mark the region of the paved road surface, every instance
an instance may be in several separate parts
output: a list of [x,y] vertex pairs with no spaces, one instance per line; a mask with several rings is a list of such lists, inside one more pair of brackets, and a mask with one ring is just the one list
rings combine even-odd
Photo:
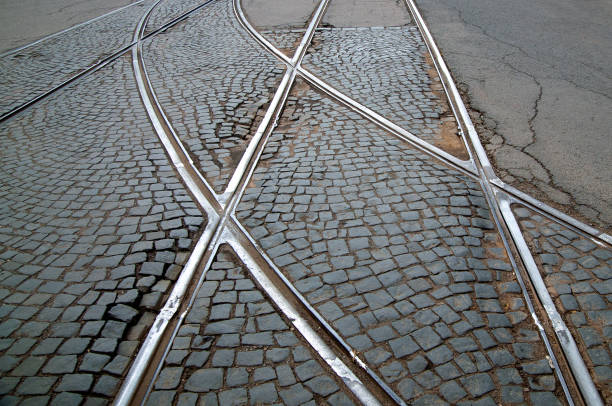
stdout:
[[[537,295],[512,264],[520,260],[503,242],[510,237],[497,223],[490,205],[496,202],[466,154],[434,66],[417,26],[396,0],[335,0],[295,67],[282,62],[278,55],[294,56],[317,2],[304,2],[293,16],[284,1],[245,0],[246,13],[263,36],[279,49],[276,53],[254,41],[229,0],[210,1],[162,32],[155,29],[203,3],[199,0],[149,0],[1,59],[2,70],[0,115],[50,90],[51,94],[0,120],[0,349],[0,404],[73,405],[109,405],[130,378],[136,355],[152,348],[137,395],[150,405],[256,403],[364,405],[364,391],[390,405],[392,397],[413,405],[495,404],[564,405],[581,398],[549,322],[549,315],[535,299],[546,292],[569,329],[562,332],[577,341],[577,352],[604,401],[611,402],[612,250],[603,242],[516,203],[512,208],[531,250],[543,288]],[[131,47],[134,29],[151,12],[145,31],[153,35]],[[122,48],[127,51],[85,76],[79,73]],[[163,317],[171,321],[157,348],[144,343],[164,326]],[[276,16],[257,9],[285,6]],[[319,89],[322,80],[332,88],[327,94]],[[189,286],[182,297],[176,289]],[[74,82],[55,88],[70,77]],[[506,211],[503,221],[515,219]]]
[[575,214],[605,230],[610,230],[612,222],[612,66],[612,2],[604,0],[577,2],[568,0],[518,1],[458,0],[417,0],[418,4],[456,80],[466,92],[480,124],[480,134],[502,179],[539,198]]
[[91,0],[0,0],[0,53],[27,44],[40,38],[49,35],[131,3],[136,0],[107,0],[103,1]]

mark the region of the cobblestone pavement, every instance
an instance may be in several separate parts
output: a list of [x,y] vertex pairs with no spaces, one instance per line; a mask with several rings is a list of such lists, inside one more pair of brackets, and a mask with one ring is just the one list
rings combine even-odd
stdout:
[[[266,0],[248,0],[244,2],[243,11],[246,15],[249,21],[262,36],[288,57],[292,58],[305,33],[307,27],[311,16],[319,3],[318,1],[298,0],[289,0],[281,2]],[[275,12],[273,13],[264,11],[274,6]]]
[[263,404],[310,405],[318,404],[345,405],[355,404],[351,394],[335,377],[325,370],[325,365],[293,329],[292,325],[272,303],[257,285],[230,247],[223,245],[220,249],[198,292],[193,306],[180,329],[165,360],[163,368],[154,384],[155,389],[148,400],[148,405],[170,404],[178,397],[178,404],[193,405],[199,400],[200,404],[211,405]]
[[394,27],[346,28],[318,29],[304,61],[304,67],[339,90],[386,118],[417,136],[463,159],[469,158],[459,136],[456,121],[446,101],[441,82],[433,66],[426,56],[427,49],[416,26],[412,25]]
[[305,33],[305,29],[296,28],[291,29],[270,31],[261,31],[260,33],[276,47],[284,53],[287,57],[291,58],[293,55]]
[[367,363],[403,400],[416,404],[475,402],[482,404],[560,402],[563,396],[546,358],[544,346],[526,308],[519,287],[488,212],[488,207],[477,182],[414,150],[359,117],[300,84],[289,99],[278,129],[264,151],[263,159],[237,210],[237,215],[275,263],[305,297]]
[[148,34],[161,27],[168,22],[197,7],[206,2],[206,0],[184,0],[180,1],[174,0],[161,0],[159,4],[154,8],[147,22],[147,26],[145,30],[145,34]]
[[133,81],[129,57],[122,59],[2,124],[0,194],[0,352],[0,388],[2,404],[48,404],[61,405],[78,404],[86,393],[89,404],[106,404],[113,396],[143,336],[148,330],[164,297],[179,274],[205,219],[174,174],[146,116]]
[[[72,30],[38,44],[0,58],[0,69],[3,73],[0,83],[0,93],[4,95],[0,101],[0,116],[35,98],[68,80],[89,67],[127,46],[132,42],[134,30],[140,19],[155,2],[155,0],[147,0],[142,3],[134,5],[116,13]],[[147,25],[147,34],[184,13],[202,4],[204,0],[179,1],[175,0],[163,0],[155,8]]]
[[0,69],[3,73],[0,79],[0,92],[3,96],[0,100],[0,114],[4,114],[59,85],[90,66],[130,44],[138,21],[155,0],[146,0],[145,2],[132,6],[109,16],[72,30],[46,41],[0,58]]
[[219,1],[213,3],[191,18],[165,34],[157,37],[145,45],[145,63],[159,99],[177,133],[216,192],[223,192],[250,139],[262,118],[284,72],[283,67],[271,56],[266,54],[240,26],[233,14],[232,3],[228,1]]
[[[309,86],[298,68],[288,67],[256,42],[240,24],[231,0],[215,0],[184,20],[142,42],[142,57],[157,102],[186,148],[187,158],[168,160],[181,152],[164,150],[144,106],[153,97],[136,85],[131,52],[60,90],[0,124],[0,405],[100,405],[112,403],[122,383],[132,378],[129,369],[154,321],[177,309],[150,362],[136,398],[149,405],[304,404],[360,404],[359,390],[348,388],[346,372],[315,351],[312,343],[328,345],[332,354],[346,344],[352,351],[333,360],[347,365],[375,396],[391,392],[407,404],[430,405],[568,404],[561,376],[572,379],[547,322],[537,302],[532,315],[529,298],[538,298],[528,282],[523,292],[477,174],[451,167],[385,131],[358,113]],[[424,140],[462,158],[467,157],[437,75],[416,26],[318,28],[302,65],[320,79]],[[523,208],[514,209],[557,305],[571,329],[604,399],[611,400],[610,289],[611,250]],[[16,54],[0,58],[0,64],[24,78],[23,83],[6,81],[22,100],[79,70],[130,40],[145,6],[115,17],[102,31],[95,23],[46,43],[38,64],[35,46],[22,51],[32,67],[26,70]],[[194,182],[185,188],[171,163],[191,160],[217,193],[222,193],[267,110],[287,68],[298,73],[277,121],[273,118],[239,181],[238,194],[215,201]],[[248,0],[252,26],[290,57],[305,33],[305,19],[318,4],[296,0],[284,3],[282,18],[252,7],[273,7],[277,0]],[[197,241],[206,251],[185,296],[160,312],[184,267]],[[203,2],[162,0],[148,20],[149,32]],[[262,257],[257,257],[234,221],[245,227]],[[288,283],[272,293],[269,285],[281,275]],[[69,48],[78,32],[87,46]],[[570,379],[568,392],[580,404],[579,393]],[[549,339],[562,367],[546,352]],[[191,196],[192,192],[209,211],[210,221]],[[355,354],[380,381],[362,371]],[[261,286],[253,275],[273,276]],[[275,303],[295,305],[295,314]],[[293,5],[299,5],[294,18],[288,19]]]
[[554,300],[566,323],[570,328],[599,389],[604,396],[606,403],[612,402],[612,370],[611,366],[612,335],[612,250],[598,245],[581,235],[525,208],[517,207],[515,211],[531,249],[542,271],[544,280]]

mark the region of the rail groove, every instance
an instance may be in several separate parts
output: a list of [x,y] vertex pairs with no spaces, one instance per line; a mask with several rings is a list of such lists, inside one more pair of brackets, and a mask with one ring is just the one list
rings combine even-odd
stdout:
[[[449,70],[433,38],[413,0],[404,0],[413,16],[431,54],[449,100],[460,124],[467,132],[470,143],[475,152],[482,184],[489,200],[508,228],[513,243],[517,248],[521,259],[528,273],[537,295],[543,306],[551,322],[581,393],[587,404],[592,405],[603,405],[601,398],[588,372],[571,334],[556,309],[548,291],[542,280],[536,264],[528,248],[509,205],[508,195],[502,191],[508,190],[519,200],[525,199],[550,215],[558,221],[567,222],[582,230],[593,237],[609,242],[611,237],[604,233],[593,234],[595,230],[591,227],[576,220],[557,211],[529,196],[503,183],[496,175],[493,168],[479,139],[478,135],[455,85]],[[566,384],[564,382],[564,391],[569,402],[573,403]],[[494,186],[502,190],[494,190]]]
[[[322,0],[294,56],[289,62],[287,70],[263,119],[242,158],[225,192],[221,195],[215,194],[195,167],[163,112],[150,83],[142,58],[140,39],[133,49],[133,66],[140,94],[149,116],[163,145],[184,182],[211,219],[174,288],[168,301],[158,315],[114,403],[117,406],[130,404],[156,352],[163,353],[141,402],[145,401],[174,336],[191,305],[219,244],[236,240],[227,227],[231,215],[246,185],[252,174],[267,140],[275,126],[296,76],[296,71],[329,0]],[[301,318],[295,308],[286,305],[286,300],[261,272],[249,267],[265,290],[279,305],[310,344],[322,354],[324,360],[358,398],[367,404],[379,404],[375,397],[344,363],[340,361],[310,325]],[[188,287],[204,257],[209,258],[186,306],[181,305]],[[172,333],[167,335],[167,329],[180,307],[182,311]],[[138,25],[135,36],[141,35],[151,10]],[[234,243],[237,252],[245,252]]]
[[[514,200],[545,213],[554,220],[560,223],[569,225],[586,233],[592,238],[610,244],[612,237],[593,228],[573,218],[502,182],[496,175],[479,140],[478,136],[445,63],[417,8],[412,0],[406,0],[406,4],[413,16],[433,58],[436,69],[442,80],[443,86],[461,130],[462,135],[470,156],[470,160],[462,161],[415,136],[330,86],[300,66],[297,67],[297,73],[311,84],[376,124],[449,165],[479,179],[488,201],[494,218],[531,313],[548,351],[568,402],[573,404],[569,389],[560,368],[545,331],[538,319],[519,271],[503,227],[502,221],[510,232],[510,239],[519,252],[522,262],[529,271],[531,254],[522,248],[522,235],[517,236],[512,223],[516,222],[512,213],[505,208],[503,196],[511,195]],[[578,382],[582,394],[589,404],[601,404],[600,398],[586,369],[571,335],[564,324],[557,323],[560,319],[555,309],[547,305],[544,299],[543,306],[554,325],[554,329],[570,362],[570,368]],[[245,26],[263,47],[288,64],[285,56],[258,33],[246,21]],[[541,285],[535,282],[538,298],[546,297],[548,292],[541,292]]]
[[[158,100],[147,72],[142,53],[142,42],[178,23],[214,0],[208,0],[151,32],[145,35],[145,29],[152,12],[161,0],[157,0],[141,18],[135,30],[131,43],[58,85],[0,116],[0,123],[6,120],[81,78],[91,74],[131,51],[134,73],[143,104],[159,138],[175,169],[202,210],[207,214],[209,221],[178,279],[169,298],[155,320],[114,402],[115,406],[124,406],[132,402],[155,355],[161,353],[161,358],[144,397],[144,401],[169,349],[169,343],[175,335],[193,301],[220,243],[229,243],[262,287],[285,313],[294,325],[358,399],[367,404],[380,404],[379,399],[322,338],[267,274],[270,270],[280,279],[304,308],[360,369],[396,404],[405,404],[351,349],[348,345],[282,274],[266,254],[258,250],[259,259],[248,246],[257,247],[256,243],[235,216],[235,210],[252,176],[267,142],[276,125],[295,79],[299,76],[315,87],[395,136],[480,182],[530,311],[551,357],[568,402],[573,405],[570,392],[544,329],[540,323],[509,243],[514,246],[560,343],[574,378],[586,403],[593,406],[603,404],[570,332],[557,311],[510,207],[511,203],[519,203],[535,209],[555,221],[579,230],[595,241],[611,246],[612,237],[545,204],[500,180],[495,173],[479,140],[478,135],[437,46],[413,0],[405,0],[424,39],[460,127],[464,143],[468,146],[469,160],[462,160],[426,142],[334,88],[300,65],[330,0],[321,0],[293,57],[288,58],[255,30],[243,13],[240,0],[233,0],[234,12],[240,25],[265,49],[284,63],[287,69],[264,116],[223,193],[216,194],[198,169],[171,125]],[[144,1],[140,0],[129,5],[0,55],[6,56]],[[194,292],[185,303],[189,291]],[[260,264],[263,259],[269,270]],[[247,239],[249,244],[241,243],[241,239]],[[196,275],[200,278],[193,288]]]
[[[0,115],[0,123],[1,123],[30,107],[40,101],[54,94],[72,83],[89,75],[101,69],[124,55],[137,45],[138,41],[133,39],[131,43],[116,51],[109,56],[83,69],[84,70],[44,92],[25,102],[9,111]],[[140,40],[145,40],[158,34],[180,22],[206,5],[209,0],[202,4],[184,13],[145,35],[143,34]],[[53,35],[47,38],[42,39],[37,42],[29,44],[16,50],[11,51],[7,54],[0,55],[0,57],[6,56],[21,49],[24,49],[37,43],[78,27],[78,25]],[[113,12],[119,11],[127,7],[142,3],[145,0],[142,0],[124,7]],[[143,16],[143,18],[150,14],[150,8]],[[93,19],[80,25],[84,25],[95,20]],[[153,4],[157,5],[159,1]],[[98,17],[100,18],[106,15]]]

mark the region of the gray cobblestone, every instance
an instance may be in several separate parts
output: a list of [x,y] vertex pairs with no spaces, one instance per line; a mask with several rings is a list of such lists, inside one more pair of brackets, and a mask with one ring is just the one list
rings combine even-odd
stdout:
[[116,14],[88,24],[12,54],[0,58],[0,64],[2,71],[6,73],[0,83],[0,92],[5,95],[0,105],[1,115],[36,97],[67,80],[86,68],[130,43],[134,28],[142,14],[154,2],[150,0],[123,10]]
[[[246,146],[245,141],[254,133],[281,76],[282,70],[275,60],[261,49],[240,26],[233,14],[231,2],[213,2],[181,25],[154,39],[144,46],[144,55],[149,74],[154,83],[165,84],[156,88],[157,95],[177,133],[212,186],[219,194],[223,191]],[[161,57],[165,64],[156,63]],[[201,67],[196,71],[192,70],[195,65]],[[204,81],[208,86],[200,86]]]
[[[433,69],[427,63],[425,56],[426,50],[416,26],[404,26],[397,29],[388,28],[380,30],[355,30],[337,29],[317,31],[313,39],[313,43],[304,59],[304,66],[336,88],[412,133],[453,153],[460,155],[464,160],[467,156],[456,135],[457,125],[447,104],[437,75],[428,73]],[[463,196],[456,196],[450,203],[457,206],[467,206],[467,199]],[[424,219],[423,223],[426,228],[436,228],[440,224],[437,219]],[[437,182],[436,177],[431,177],[430,182]],[[410,66],[410,71],[406,71],[405,66]]]
[[[172,212],[173,227],[179,223],[184,236],[193,237],[200,227],[186,225],[176,213],[179,209],[203,223],[196,206],[173,173],[144,111],[133,81],[130,62],[125,58],[121,58],[106,67],[54,94],[15,117],[2,123],[3,175],[0,184],[0,254],[5,256],[0,265],[7,277],[0,279],[0,288],[10,292],[2,301],[0,330],[5,337],[18,339],[6,348],[16,362],[5,363],[7,375],[21,375],[25,378],[7,395],[24,394],[26,378],[35,378],[41,375],[64,375],[53,389],[59,394],[75,390],[85,392],[89,389],[110,399],[118,385],[101,385],[101,378],[110,374],[121,377],[126,371],[134,351],[118,356],[119,343],[147,328],[152,319],[145,317],[144,307],[140,307],[139,295],[148,292],[155,283],[138,285],[141,292],[134,290],[148,255],[138,260],[130,255],[135,244],[148,240],[148,252],[154,259],[157,252],[152,242],[165,239],[174,242],[171,251],[164,245],[163,259],[180,268],[185,257],[176,247],[176,238],[161,230],[145,231],[145,216]],[[42,389],[50,385],[41,384],[36,395],[50,395]],[[111,339],[111,346],[102,347],[102,339]],[[167,276],[159,274],[151,282],[158,282]],[[107,35],[112,43],[121,34]],[[56,50],[58,56],[67,54]]]
[[[612,376],[600,375],[595,372],[596,368],[603,363],[608,367],[612,354],[609,346],[592,348],[610,340],[604,331],[612,321],[604,315],[612,310],[612,298],[609,294],[608,286],[612,280],[612,255],[609,249],[598,246],[588,239],[523,207],[518,206],[513,208],[530,246],[535,259],[542,267],[543,278],[561,314],[579,345],[579,349],[605,402],[612,400],[611,386]],[[525,348],[523,353],[530,353],[531,349]]]
[[305,32],[304,26],[299,28],[295,27],[292,29],[287,29],[277,28],[273,31],[267,30],[261,30],[260,33],[282,52],[287,56],[292,57]]
[[[330,324],[405,401],[444,401],[425,397],[427,391],[439,391],[442,384],[453,381],[460,389],[450,385],[446,396],[486,404],[501,395],[501,387],[495,386],[496,371],[506,367],[523,368],[511,344],[530,342],[537,348],[533,361],[544,360],[545,346],[537,337],[537,326],[526,318],[527,312],[520,291],[509,287],[516,282],[499,237],[493,230],[482,191],[470,180],[430,159],[317,94],[298,81],[277,128],[263,152],[262,161],[237,208],[237,216],[250,232],[255,230],[266,252],[301,239],[306,240],[311,248],[309,252],[285,251],[282,257],[272,257],[284,274]],[[284,217],[269,218],[275,207],[267,197],[282,194],[281,188],[292,188],[303,204],[289,198]],[[459,215],[448,210],[448,196],[458,196],[467,198],[456,201]],[[305,222],[304,234],[291,232],[292,224]],[[470,245],[454,235],[471,235]],[[334,276],[346,274],[346,280],[338,284]],[[404,371],[410,371],[411,379],[403,378]],[[336,261],[349,256],[351,261]],[[460,337],[466,341],[452,342]]]
[[[281,402],[287,404],[300,404],[316,398],[324,402],[339,393],[349,392],[322,368],[321,362],[308,346],[290,330],[290,323],[271,303],[257,287],[230,248],[222,245],[197,295],[208,299],[204,301],[196,301],[187,318],[188,324],[181,326],[172,348],[183,348],[190,352],[205,348],[204,355],[197,363],[183,360],[170,360],[170,354],[166,359],[162,372],[155,382],[155,389],[146,404],[152,404],[169,389],[188,396],[195,402],[207,402],[214,398],[221,404],[256,404],[263,402]],[[238,294],[222,312],[232,318],[227,320],[210,322],[214,313],[210,310],[218,297],[227,297],[228,293],[237,293],[237,288],[239,293],[256,292],[258,296]],[[216,275],[213,271],[223,271],[224,277]],[[347,395],[346,399],[350,400],[352,395]],[[239,314],[244,317],[232,317]]]

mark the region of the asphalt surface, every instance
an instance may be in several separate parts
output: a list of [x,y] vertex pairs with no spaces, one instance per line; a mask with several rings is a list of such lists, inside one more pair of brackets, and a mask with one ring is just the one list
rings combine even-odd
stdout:
[[[429,143],[463,160],[465,153],[439,79],[418,29],[396,1],[335,1],[295,70],[297,76],[275,117],[268,109],[288,67],[244,30],[231,0],[212,1],[102,67],[82,77],[78,73],[130,43],[135,28],[145,13],[152,12],[144,32],[150,32],[202,3],[198,1],[163,0],[152,10],[150,0],[0,60],[6,73],[0,83],[12,97],[0,105],[3,114],[73,77],[77,79],[8,118],[0,119],[0,297],[0,404],[104,405],[113,403],[148,335],[164,325],[158,317],[169,314],[171,324],[147,365],[137,398],[150,405],[237,404],[362,404],[358,383],[386,404],[393,398],[415,405],[478,404],[564,405],[581,398],[545,313],[529,283],[524,285],[494,215],[481,178],[451,160],[442,160]],[[609,246],[516,204],[512,206],[546,287],[576,343],[599,394],[609,404],[612,373],[609,342],[612,335],[612,251]],[[251,1],[245,11],[262,35],[291,58],[317,3],[304,2],[293,17],[286,2]],[[355,102],[346,104],[308,83],[306,70]],[[411,134],[388,131],[365,112],[370,108]],[[170,300],[189,269],[195,269],[185,296]],[[146,103],[159,103],[169,129],[151,125],[158,118]],[[259,152],[243,167],[244,152],[256,145]],[[186,182],[182,166],[189,166],[199,180]],[[148,75],[149,83],[140,83],[133,64]],[[162,142],[172,129],[177,147]],[[240,180],[236,192],[229,186],[237,176]],[[279,5],[279,14],[261,12]],[[253,135],[267,122],[262,138]]]
[[610,230],[612,223],[612,183],[610,130],[612,126],[612,39],[612,2],[601,0],[582,2],[545,0],[536,2],[518,1],[417,0],[418,5],[459,86],[463,89],[473,110],[481,138],[498,173],[503,180],[555,206],[605,230]]

